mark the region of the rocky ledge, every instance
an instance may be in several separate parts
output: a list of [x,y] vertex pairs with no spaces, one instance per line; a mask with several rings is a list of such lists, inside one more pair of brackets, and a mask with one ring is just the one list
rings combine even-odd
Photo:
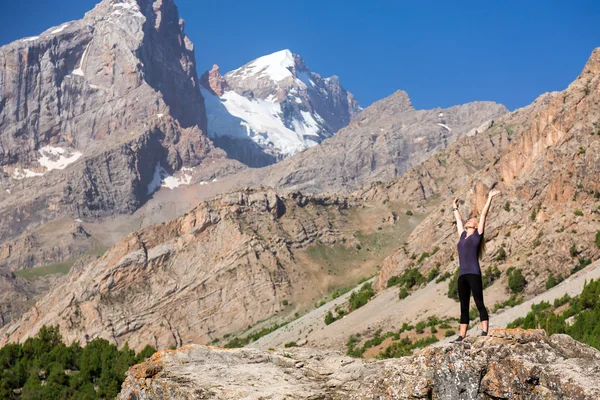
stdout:
[[124,400],[165,399],[445,399],[600,399],[600,352],[565,335],[547,336],[543,330],[493,329],[488,337],[468,338],[460,344],[448,344],[429,347],[409,357],[368,362],[364,360],[349,357],[337,352],[298,348],[266,352],[247,348],[230,350],[196,345],[185,346],[175,350],[159,351],[145,362],[130,368],[118,399]]

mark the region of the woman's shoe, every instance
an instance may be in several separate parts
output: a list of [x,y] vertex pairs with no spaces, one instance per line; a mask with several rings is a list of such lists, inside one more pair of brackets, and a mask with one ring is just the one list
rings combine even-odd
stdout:
[[481,336],[488,336],[488,332],[484,331],[482,331],[480,335]]
[[464,338],[463,337],[459,335],[458,338],[454,339],[456,340],[451,341],[451,343],[457,343],[462,342]]

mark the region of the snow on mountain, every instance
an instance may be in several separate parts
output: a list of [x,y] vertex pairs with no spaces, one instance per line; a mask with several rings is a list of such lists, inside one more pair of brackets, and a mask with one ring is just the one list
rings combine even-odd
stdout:
[[217,65],[201,77],[202,93],[205,99],[208,122],[208,133],[216,145],[224,149],[228,155],[252,167],[258,167],[271,164],[321,142],[346,126],[361,109],[352,95],[341,86],[337,77],[324,78],[308,69],[301,58],[286,49],[260,58],[221,76]]

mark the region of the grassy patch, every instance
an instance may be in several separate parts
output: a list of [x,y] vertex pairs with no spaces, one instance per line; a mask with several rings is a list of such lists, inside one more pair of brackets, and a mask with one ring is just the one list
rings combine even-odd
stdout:
[[106,252],[107,248],[103,247],[97,247],[79,256],[60,263],[49,264],[44,266],[15,271],[14,274],[19,277],[26,279],[33,279],[45,276],[57,274],[66,275],[77,260],[86,256],[95,256],[100,257]]
[[[568,334],[576,340],[587,344],[600,350],[600,281],[591,281],[585,285],[580,295],[571,299],[567,296],[560,299],[556,299],[553,306],[546,302],[532,305],[532,311],[528,313],[525,317],[517,319],[508,324],[508,328],[521,327],[525,329],[540,328],[545,329],[548,335],[556,333],[561,333]],[[569,308],[558,315],[557,308],[569,303]],[[572,325],[567,324],[567,318],[574,317]]]

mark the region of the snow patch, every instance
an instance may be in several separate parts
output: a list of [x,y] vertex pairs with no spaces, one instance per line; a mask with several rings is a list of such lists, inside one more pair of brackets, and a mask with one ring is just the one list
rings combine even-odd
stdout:
[[442,112],[440,112],[439,115],[440,118],[444,116],[444,113]]
[[205,90],[201,89],[205,99],[208,121],[208,133],[210,137],[228,136],[243,139],[250,139],[263,148],[274,148],[284,155],[291,155],[317,143],[313,140],[304,138],[307,136],[319,136],[321,131],[317,121],[323,119],[319,116],[314,116],[305,111],[301,114],[301,118],[293,119],[288,126],[284,121],[281,104],[258,99],[249,99],[232,91],[225,92],[220,98]]
[[65,28],[69,26],[69,24],[63,24],[62,26],[52,31],[51,30],[51,34],[56,34],[62,32]]
[[38,159],[38,162],[49,171],[56,169],[60,170],[65,169],[69,165],[77,161],[82,155],[82,153],[77,151],[68,151],[59,147],[45,146],[38,150],[42,157]]
[[302,99],[298,97],[294,97],[296,98],[294,99],[296,103],[301,104],[302,104]]
[[192,179],[194,168],[182,168],[179,173],[178,177],[171,175],[158,163],[155,169],[152,181],[148,185],[148,193],[149,195],[153,193],[161,187],[165,187],[171,189],[175,189],[182,185],[189,185]]
[[22,40],[27,42],[31,41],[34,41],[40,38],[38,37],[40,36],[32,36],[34,37],[30,37]]
[[272,54],[261,57],[227,74],[228,75],[237,75],[244,79],[253,75],[266,76],[276,82],[292,76],[292,72],[290,70],[295,64],[294,58],[291,52],[286,49]]
[[90,45],[91,43],[90,41],[86,47],[82,55],[82,57],[79,63],[79,67],[72,71],[71,74],[73,75],[84,76],[84,73],[82,67]]
[[165,115],[161,113],[160,113],[156,115],[157,118],[161,118]]
[[450,132],[451,132],[451,130],[447,125],[440,123],[436,124],[446,129]]
[[[143,14],[140,11],[139,5],[135,1],[130,3],[128,2],[117,3],[112,5],[113,8],[119,8],[123,10],[126,10],[131,11],[133,16],[145,18]],[[113,10],[113,14],[117,12],[118,10],[114,11]],[[117,15],[121,15],[120,13]]]
[[211,181],[213,182],[217,182],[217,178],[215,178]]
[[13,171],[11,177],[16,180],[21,180],[27,178],[42,176],[44,175],[44,173],[40,173],[27,169],[21,169],[17,167]]

